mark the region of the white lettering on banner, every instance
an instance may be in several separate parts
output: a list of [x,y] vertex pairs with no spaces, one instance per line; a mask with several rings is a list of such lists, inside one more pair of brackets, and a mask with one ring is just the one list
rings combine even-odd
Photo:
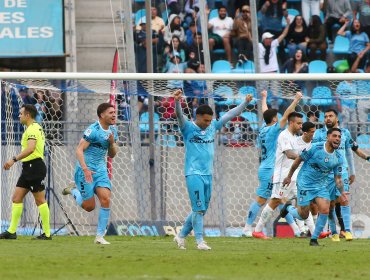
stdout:
[[27,8],[27,0],[4,0],[4,7],[7,8],[12,8],[16,7],[21,8]]
[[0,24],[18,24],[23,23],[25,22],[24,13],[22,12],[13,12],[15,13],[7,12],[0,12]]
[[28,27],[22,34],[22,32],[21,28],[17,27],[13,28],[7,27],[3,27],[5,28],[0,29],[0,39],[6,39],[4,38],[14,39],[35,38],[50,38],[54,35],[52,27]]

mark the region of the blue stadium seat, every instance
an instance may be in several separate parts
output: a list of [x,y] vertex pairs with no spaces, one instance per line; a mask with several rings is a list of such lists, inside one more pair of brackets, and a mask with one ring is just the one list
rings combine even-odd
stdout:
[[212,66],[212,73],[231,73],[231,65],[229,61],[225,60],[218,60],[214,62]]
[[245,62],[242,65],[238,64],[237,64],[236,68],[232,69],[231,72],[234,73],[255,73],[255,66],[253,61],[249,61],[249,60]]
[[162,18],[165,24],[169,24],[167,23],[168,17],[168,16],[171,12],[169,9],[168,10],[164,10],[161,15]]
[[248,94],[252,94],[253,98],[254,98],[250,104],[250,105],[254,105],[257,104],[257,91],[255,87],[251,86],[244,86],[239,89],[238,94],[240,98],[241,99],[237,99],[236,102],[237,105],[241,104],[245,99],[245,96]]
[[362,135],[358,135],[356,141],[360,148],[365,149],[370,149],[370,135],[368,134],[360,134]]
[[145,9],[142,9],[138,10],[135,14],[135,25],[138,25],[141,18],[146,16],[146,11]]
[[312,94],[311,105],[322,106],[328,106],[333,105],[332,93],[330,89],[331,88],[329,88],[325,86],[318,86],[314,88]]
[[[149,113],[147,112],[145,112],[141,114],[140,119],[140,131],[143,132],[149,132]],[[160,118],[158,114],[154,112],[154,129],[157,133],[159,130],[159,120]]]
[[333,53],[336,54],[348,54],[349,52],[349,50],[350,42],[348,38],[339,35],[337,36],[336,36],[333,47]]
[[228,86],[224,85],[220,86],[214,90],[214,95],[216,95],[227,99],[225,100],[217,101],[216,99],[215,104],[221,106],[226,105],[230,105],[234,104],[234,100],[235,96],[234,96],[232,88]]
[[250,124],[251,128],[255,131],[257,131],[259,127],[258,122],[258,117],[256,113],[246,111],[248,112],[242,112],[241,117],[242,117],[247,120]]
[[327,65],[326,61],[318,60],[314,60],[310,62],[309,63],[309,73],[327,73]]

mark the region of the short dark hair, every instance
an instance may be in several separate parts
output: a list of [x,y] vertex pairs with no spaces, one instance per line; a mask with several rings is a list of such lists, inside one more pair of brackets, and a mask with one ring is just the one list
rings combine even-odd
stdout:
[[275,116],[277,116],[278,112],[276,109],[267,109],[263,114],[263,118],[266,124],[270,124]]
[[292,121],[296,118],[303,118],[303,115],[301,113],[295,112],[293,112],[289,114],[288,117],[288,122]]
[[302,131],[305,132],[310,132],[308,131],[312,128],[315,128],[315,124],[309,121],[305,122],[302,124]]
[[336,116],[338,116],[338,112],[334,109],[332,108],[330,108],[326,110],[325,113],[325,114],[329,112],[333,112]]
[[203,104],[204,105],[200,105],[196,110],[196,115],[203,115],[205,114],[213,116],[213,111],[211,107],[209,105]]
[[30,113],[31,118],[34,119],[35,119],[38,113],[37,108],[32,104],[23,104],[21,108],[24,108],[24,111],[28,113],[29,115]]
[[332,134],[335,130],[336,131],[340,133],[341,133],[341,129],[335,127],[333,128],[328,129],[327,134],[328,135]]
[[109,108],[114,108],[114,106],[112,104],[108,103],[101,103],[97,108],[97,114],[100,119],[102,113],[104,112]]
[[227,11],[227,7],[223,5],[221,5],[218,7],[218,11],[220,11],[220,9],[226,9]]

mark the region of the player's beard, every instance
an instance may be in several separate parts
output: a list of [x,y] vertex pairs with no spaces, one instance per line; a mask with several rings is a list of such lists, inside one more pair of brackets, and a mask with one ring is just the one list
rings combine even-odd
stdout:
[[334,123],[326,123],[326,127],[329,129],[334,127],[335,126]]

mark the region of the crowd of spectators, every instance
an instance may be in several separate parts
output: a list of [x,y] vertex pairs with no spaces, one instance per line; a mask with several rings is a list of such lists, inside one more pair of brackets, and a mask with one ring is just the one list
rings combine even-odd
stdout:
[[[264,0],[256,1],[257,7],[258,29],[259,38],[253,38],[249,1],[207,1],[207,31],[201,30],[200,19],[200,5],[198,0],[168,0],[164,3],[155,0],[152,8],[153,72],[176,73],[204,73],[204,55],[202,41],[202,32],[207,32],[212,63],[218,59],[228,60],[231,70],[248,61],[259,63],[261,73],[310,73],[310,62],[320,60],[325,62],[329,70],[335,59],[343,61],[336,70],[342,72],[368,72],[368,52],[370,48],[369,34],[370,30],[370,1],[344,0],[304,0],[298,1],[276,0]],[[209,93],[205,81],[169,81],[167,89],[183,88],[188,99],[189,115],[195,117],[195,111],[199,103],[207,101],[202,96]],[[135,42],[138,72],[146,72],[145,17],[136,24]],[[269,89],[272,96],[269,105],[280,110],[284,110],[284,102],[280,101],[281,94],[287,87],[271,80],[265,83],[265,87]],[[347,37],[349,44],[348,53],[337,56],[330,54],[337,36]],[[304,91],[304,94],[310,97],[313,87],[302,81],[293,81],[288,87]],[[253,40],[259,40],[259,58],[253,58]],[[344,119],[350,114],[342,102],[337,102],[338,108],[343,114]],[[305,114],[324,108],[311,108],[305,106]],[[159,115],[165,120],[174,118],[171,113]],[[159,97],[155,104],[170,104],[167,99],[162,102]],[[330,84],[333,96],[341,94]],[[356,119],[363,122],[369,121],[365,111],[366,119]],[[173,108],[167,108],[169,113]]]

